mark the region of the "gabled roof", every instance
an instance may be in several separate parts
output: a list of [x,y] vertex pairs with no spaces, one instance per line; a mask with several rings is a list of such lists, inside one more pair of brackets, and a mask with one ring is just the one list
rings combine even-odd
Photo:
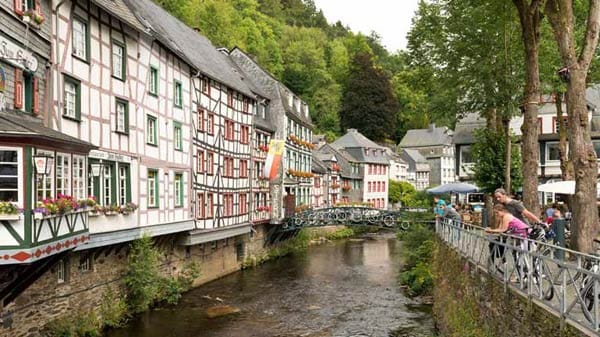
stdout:
[[138,20],[131,9],[129,8],[123,0],[92,0],[93,4],[94,3],[107,12],[111,14],[123,22],[135,29],[142,32],[146,32],[146,27],[141,23]]
[[346,134],[330,144],[332,147],[340,151],[348,154],[356,160],[354,161],[373,163],[390,164],[384,152],[386,148],[379,145],[367,138],[355,129],[348,129]]
[[447,145],[451,144],[453,131],[448,129],[447,127],[436,127],[435,124],[431,124],[428,129],[417,129],[409,130],[398,145],[403,148],[418,147],[434,146]]
[[226,85],[250,97],[254,97],[253,92],[242,79],[240,74],[235,72],[228,60],[228,56],[217,50],[206,37],[198,33],[174,17],[150,0],[123,0],[135,14],[138,19],[152,34],[158,40],[197,70],[205,75]]
[[327,172],[327,168],[326,164],[322,162],[322,161],[315,157],[313,157],[312,162],[312,171],[321,174],[326,174]]
[[338,149],[341,148],[372,148],[383,149],[383,147],[370,140],[355,129],[348,129],[346,134],[335,141],[331,144],[331,146]]
[[331,146],[331,144],[326,144],[317,150],[313,151],[313,156],[323,161],[327,168],[328,162],[333,162],[332,158],[335,159],[335,163],[341,167],[340,176],[345,178],[356,179],[361,179],[361,176],[353,173],[352,166],[351,164],[354,162],[358,162],[357,160],[343,150],[338,150]]

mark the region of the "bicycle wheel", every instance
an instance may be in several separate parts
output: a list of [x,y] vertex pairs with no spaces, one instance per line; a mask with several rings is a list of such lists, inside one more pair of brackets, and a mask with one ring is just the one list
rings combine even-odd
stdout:
[[554,285],[546,266],[539,258],[534,258],[533,262],[534,264],[534,268],[532,276],[532,280],[535,286],[541,293],[541,297],[545,300],[551,300],[554,295]]
[[583,313],[585,317],[589,322],[593,322],[593,311],[596,299],[594,297],[594,291],[593,282],[588,282],[584,279],[581,294],[583,300],[581,304],[582,308],[581,308]]

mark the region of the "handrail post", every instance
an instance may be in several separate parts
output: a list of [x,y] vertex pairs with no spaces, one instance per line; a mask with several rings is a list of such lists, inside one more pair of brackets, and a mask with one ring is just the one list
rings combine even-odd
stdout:
[[[554,244],[563,248],[565,247],[565,227],[566,221],[563,219],[554,219],[552,223],[552,226],[554,231],[556,235],[554,239]],[[554,257],[561,260],[564,260],[564,251],[562,250],[557,250]]]

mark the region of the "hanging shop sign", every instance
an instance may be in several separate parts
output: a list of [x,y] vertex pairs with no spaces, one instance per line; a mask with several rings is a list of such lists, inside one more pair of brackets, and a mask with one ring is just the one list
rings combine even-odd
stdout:
[[123,162],[127,163],[131,163],[132,162],[132,158],[128,156],[119,154],[96,150],[91,150],[89,154],[89,158],[95,159],[99,159],[113,161]]
[[24,48],[19,46],[4,36],[0,35],[0,59],[21,68],[29,70],[33,72],[37,70],[38,66],[38,62],[36,58],[32,52],[28,51]]

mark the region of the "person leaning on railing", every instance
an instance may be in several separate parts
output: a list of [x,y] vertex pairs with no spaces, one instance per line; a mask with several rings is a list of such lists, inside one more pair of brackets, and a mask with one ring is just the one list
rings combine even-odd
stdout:
[[497,188],[494,193],[494,199],[501,204],[504,205],[506,210],[513,216],[525,223],[529,222],[529,223],[533,224],[544,223],[537,216],[525,208],[521,202],[517,200],[512,199],[503,188]]

